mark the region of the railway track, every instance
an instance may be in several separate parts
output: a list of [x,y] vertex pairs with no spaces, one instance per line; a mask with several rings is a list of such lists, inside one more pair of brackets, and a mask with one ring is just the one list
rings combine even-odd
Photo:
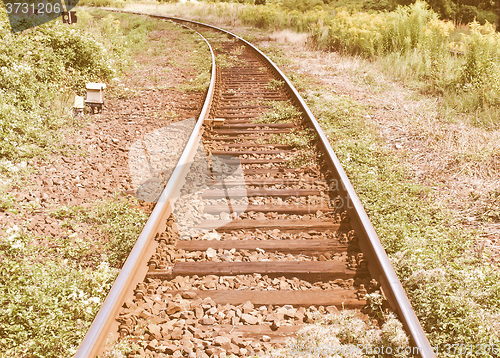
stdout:
[[212,78],[205,103],[184,150],[151,216],[93,324],[75,357],[96,357],[120,335],[143,343],[135,352],[136,356],[185,356],[200,357],[259,354],[281,345],[306,324],[315,322],[322,315],[346,309],[364,310],[367,294],[380,293],[402,322],[419,357],[430,357],[434,355],[376,234],[338,160],[310,110],[288,80],[268,58],[246,41],[226,31],[207,25],[185,20],[155,16],[187,25],[203,34],[212,54]]

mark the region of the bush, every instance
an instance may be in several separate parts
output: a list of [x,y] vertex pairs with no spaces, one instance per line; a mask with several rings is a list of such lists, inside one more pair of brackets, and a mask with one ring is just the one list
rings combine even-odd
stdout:
[[448,19],[453,19],[455,15],[456,9],[456,4],[450,0],[429,0],[427,1],[433,10],[440,15],[441,18]]
[[437,14],[430,9],[426,3],[418,1],[413,5],[408,7],[399,7],[396,11],[388,13],[377,13],[373,14],[361,13],[350,14],[345,10],[340,11],[330,19],[325,19],[311,28],[313,41],[319,48],[340,50],[353,54],[369,57],[395,52],[407,52],[418,47],[427,37],[425,30],[432,22],[437,20]]
[[[392,12],[380,13],[350,13],[343,9],[334,16],[324,18],[311,27],[312,44],[321,49],[338,51],[375,59],[381,59],[394,71],[395,60],[401,68],[407,68],[406,73],[402,73],[401,78],[412,77],[423,81],[423,91],[446,95],[446,104],[463,112],[484,111],[486,121],[500,122],[500,117],[491,119],[491,113],[499,113],[493,109],[500,106],[500,34],[495,31],[493,26],[487,22],[483,26],[476,22],[470,23],[466,30],[456,28],[453,23],[439,19],[437,14],[421,1],[417,1],[413,5],[399,8]],[[475,8],[465,5],[461,8],[475,12]],[[461,57],[454,56],[450,51],[466,55]]]
[[297,10],[301,12],[304,12],[312,10],[316,8],[316,7],[320,8],[323,4],[323,0],[283,0],[282,5],[282,7],[291,11]]
[[375,0],[368,0],[364,2],[363,7],[364,9],[380,11],[384,11],[386,10],[390,11],[394,10],[395,6],[394,6],[393,2],[386,0],[377,1]]
[[478,11],[476,7],[467,5],[461,5],[458,10],[456,14],[456,21],[460,23],[465,24],[472,22],[476,20],[478,16]]
[[51,261],[41,263],[36,260],[31,261],[30,257],[36,256],[35,247],[31,242],[32,238],[22,232],[16,227],[7,231],[8,237],[0,240],[0,257],[2,261],[0,280],[0,348],[4,357],[59,357],[72,355],[85,333],[88,324],[93,318],[111,286],[118,271],[110,268],[104,261],[95,269],[80,269],[72,267],[67,262]]
[[65,100],[69,97],[68,93],[84,91],[86,82],[95,81],[107,81],[115,75],[114,62],[105,48],[80,30],[74,29],[55,21],[16,35],[12,34],[4,13],[0,15],[4,21],[0,22],[0,36],[2,40],[0,47],[0,158],[16,159],[24,157],[31,157],[44,151],[49,144],[57,142],[51,136],[50,131],[61,126],[65,119],[58,115],[60,108],[56,108],[54,103],[61,102],[61,98]]

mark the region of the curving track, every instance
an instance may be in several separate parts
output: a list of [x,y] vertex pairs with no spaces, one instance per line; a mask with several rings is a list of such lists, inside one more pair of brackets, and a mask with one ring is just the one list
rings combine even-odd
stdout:
[[[397,313],[421,357],[434,357],[433,352],[359,200],[313,115],[291,83],[267,57],[243,39],[215,27],[185,20],[154,16],[189,25],[206,35],[212,54],[212,81],[207,93],[207,98],[184,152],[148,222],[107,299],[81,345],[75,357],[94,357],[105,349],[106,339],[120,334],[141,336],[147,343],[137,351],[138,355],[165,356],[219,356],[223,354],[245,356],[278,346],[305,324],[313,322],[321,314],[347,308],[363,311],[366,293],[383,293],[389,307]],[[193,208],[191,201],[196,201],[199,208]]]

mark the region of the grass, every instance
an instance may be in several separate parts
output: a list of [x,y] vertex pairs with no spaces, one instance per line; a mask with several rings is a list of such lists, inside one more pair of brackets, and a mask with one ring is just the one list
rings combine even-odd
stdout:
[[[293,168],[298,168],[308,166],[317,163],[317,152],[314,144],[316,139],[315,133],[310,128],[302,129],[293,128],[291,132],[283,134],[274,134],[269,137],[266,142],[270,143],[290,145],[298,150],[291,154],[291,157],[288,157],[286,161],[286,165]],[[278,102],[278,107],[285,109],[284,116],[281,120],[287,122],[291,113],[293,118],[299,114],[301,114],[292,106]],[[275,112],[270,112],[274,121],[264,123],[276,123],[275,118],[278,118]]]
[[409,350],[409,341],[402,328],[402,324],[391,314],[387,315],[385,322],[380,326],[363,320],[356,311],[344,310],[338,313],[324,315],[314,324],[307,325],[300,330],[296,338],[292,339],[285,348],[272,351],[262,357],[276,357],[280,358],[291,357],[331,357],[335,356],[344,357],[379,357],[388,356],[401,358],[410,357]]
[[[211,62],[208,49],[204,41],[189,29],[181,28],[173,23],[159,20],[151,21],[145,17],[122,14],[111,14],[106,11],[94,9],[91,14],[86,12],[79,13],[80,25],[102,41],[122,58],[121,67],[122,71],[129,70],[133,63],[129,60],[133,54],[140,54],[146,52],[152,56],[163,56],[168,64],[179,67],[185,65],[190,71],[190,78],[174,89],[189,92],[203,92],[208,88],[210,77],[210,71]],[[137,96],[137,90],[126,88],[117,84],[112,84],[110,88],[114,97],[119,98],[131,98]],[[167,31],[176,31],[179,35],[174,39],[162,35]],[[156,46],[148,48],[149,41],[154,41]]]
[[314,132],[310,129],[293,129],[290,133],[282,134],[274,134],[268,137],[268,142],[271,143],[289,145],[295,148],[301,149],[307,149],[312,147],[315,137],[316,139]]
[[[56,357],[73,355],[94,316],[102,303],[118,272],[146,221],[147,215],[140,210],[132,208],[127,199],[116,197],[108,201],[94,203],[90,210],[79,207],[62,207],[52,212],[51,216],[59,220],[66,233],[61,237],[36,237],[27,230],[13,225],[4,232],[0,241],[2,278],[0,280],[0,337],[0,357],[30,356],[35,357]],[[94,241],[81,237],[78,227],[84,221],[96,229]]]
[[[62,206],[51,212],[51,216],[62,221],[62,226],[67,229],[66,237],[58,242],[58,249],[53,253],[66,259],[73,259],[82,266],[96,266],[104,259],[113,267],[118,268],[122,266],[136,239],[147,219],[147,215],[142,211],[132,207],[136,202],[116,196],[113,200],[95,202],[90,210],[80,206]],[[106,239],[96,245],[77,237],[78,228],[81,223],[88,223]],[[66,240],[74,236],[75,240]]]
[[104,262],[96,268],[78,269],[69,265],[63,261],[50,261],[38,262],[31,259],[34,254],[30,245],[30,237],[23,234],[16,236],[11,233],[7,240],[2,240],[2,279],[0,279],[1,304],[0,313],[0,337],[1,357],[29,356],[34,357],[59,357],[73,354],[85,331],[110,287],[117,271],[112,269]]
[[[497,313],[500,306],[500,287],[497,283],[500,278],[500,271],[488,261],[488,251],[477,252],[474,248],[479,233],[462,226],[449,210],[435,203],[431,189],[413,180],[396,155],[386,147],[383,140],[364,118],[368,112],[367,108],[350,98],[329,93],[327,88],[309,88],[305,98],[318,119],[362,201],[405,288],[416,312],[433,345],[460,344],[470,345],[485,344],[500,344],[499,326],[500,318]],[[457,356],[452,354],[443,356]]]
[[[244,25],[275,32],[275,38],[288,39],[292,42],[305,42],[304,36],[308,37],[307,43],[316,49],[359,55],[383,65],[387,73],[420,87],[422,92],[439,96],[445,99],[442,103],[443,111],[466,116],[471,123],[486,128],[497,128],[500,122],[499,109],[500,88],[495,84],[500,83],[499,36],[489,22],[455,26],[453,22],[440,20],[438,14],[421,0],[409,6],[396,8],[387,2],[382,7],[394,9],[390,11],[374,11],[378,6],[360,6],[356,3],[334,1],[327,4],[311,0],[303,10],[299,11],[301,1],[271,2],[261,7],[245,3],[218,3],[204,2],[184,4],[171,3],[158,5],[152,2],[128,3],[126,9],[144,11],[205,21],[217,25],[239,26]],[[279,66],[287,65],[286,56],[274,57]],[[457,51],[464,56],[455,55]],[[361,11],[363,7],[369,11]]]
[[239,61],[239,60],[236,55],[223,53],[220,53],[216,55],[216,64],[221,68],[230,68],[236,66]]
[[[263,114],[263,115],[255,120],[256,123],[290,123],[296,121],[301,118],[301,113],[297,110],[295,106],[287,102],[281,101],[264,101],[263,105],[271,108]],[[282,86],[281,82],[278,86]]]
[[283,88],[284,84],[284,82],[279,80],[273,79],[272,80],[271,79],[267,85],[266,84],[266,89],[273,90],[278,90]]

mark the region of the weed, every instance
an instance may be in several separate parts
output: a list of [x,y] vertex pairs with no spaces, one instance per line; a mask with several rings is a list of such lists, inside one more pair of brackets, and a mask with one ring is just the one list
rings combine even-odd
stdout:
[[[114,345],[111,350],[106,351],[103,357],[106,358],[123,358],[127,357],[132,354],[140,348],[138,342],[132,340],[127,337],[120,339],[117,344]],[[133,338],[137,339],[136,337]]]
[[273,90],[278,90],[283,88],[285,83],[282,81],[274,79],[271,79],[267,85],[265,87],[266,89]]
[[[60,225],[67,230],[67,236],[57,238],[46,247],[35,243],[42,239],[36,238],[17,227],[10,228],[0,238],[0,246],[2,262],[1,267],[2,275],[0,279],[0,330],[2,334],[0,340],[0,348],[5,357],[32,355],[33,356],[56,357],[63,355],[74,354],[76,345],[80,342],[97,310],[104,299],[117,273],[116,267],[120,267],[128,254],[145,222],[146,216],[142,211],[131,208],[129,203],[119,197],[111,201],[98,203],[90,209],[64,206],[53,211],[50,216],[65,221]],[[104,239],[98,240],[80,237],[77,233],[79,224],[83,221],[93,225]],[[108,256],[102,256],[100,252],[106,252]]]
[[82,94],[86,82],[110,80],[116,73],[114,68],[116,58],[80,28],[71,28],[62,24],[58,21],[36,27],[30,31],[14,35],[8,27],[5,13],[1,12],[0,36],[3,38],[0,49],[0,157],[19,160],[48,152],[58,145],[59,138],[56,130],[72,122],[68,114],[74,93]]
[[268,142],[271,143],[289,145],[295,148],[304,149],[309,148],[314,144],[312,144],[316,137],[315,133],[310,129],[295,129],[289,133],[283,134],[274,134],[268,137]]
[[88,326],[108,291],[117,273],[104,262],[92,269],[82,269],[57,259],[40,262],[33,260],[34,248],[31,244],[33,238],[15,227],[8,230],[0,239],[2,258],[0,284],[0,347],[3,357],[29,356],[56,357],[74,353]]
[[118,99],[130,99],[138,96],[139,95],[139,91],[126,87],[122,84],[119,84],[115,86],[110,86],[110,90],[111,94],[110,97]]
[[384,317],[385,321],[380,327],[370,322],[365,321],[354,311],[344,310],[334,314],[329,314],[322,317],[318,315],[316,324],[307,325],[299,331],[296,337],[290,340],[286,348],[270,351],[263,357],[312,357],[370,357],[377,356],[381,357],[386,355],[380,353],[381,348],[394,353],[389,356],[402,358],[411,356],[405,353],[405,348],[409,347],[409,341],[400,322],[391,314]]
[[495,189],[482,194],[480,194],[475,196],[471,195],[471,199],[475,202],[475,216],[481,219],[481,221],[488,222],[493,222],[500,223],[500,209],[499,205],[500,201],[500,189]]
[[14,199],[12,195],[8,192],[8,188],[10,185],[10,180],[0,180],[0,212],[5,211],[9,211],[13,209],[14,207]]
[[66,206],[62,206],[52,212],[51,216],[60,220],[65,219],[63,226],[69,228],[72,232],[77,229],[78,223],[85,222],[89,224],[97,230],[105,239],[98,243],[98,247],[91,248],[85,241],[76,242],[62,241],[58,250],[60,255],[69,259],[73,258],[86,263],[86,265],[94,264],[101,259],[97,252],[105,252],[109,253],[107,259],[111,266],[116,267],[120,267],[123,263],[135,242],[146,221],[147,215],[140,210],[132,208],[132,204],[123,198],[115,196],[114,200],[98,202],[92,206],[89,211],[79,206],[72,207]]
[[289,167],[296,168],[308,167],[316,163],[317,163],[317,154],[315,150],[308,148],[309,149],[304,149],[297,151],[292,154],[292,157],[287,159],[286,163]]
[[308,91],[307,101],[323,128],[371,219],[388,253],[417,314],[433,345],[454,344],[500,344],[497,332],[498,320],[494,313],[500,306],[500,288],[495,282],[500,279],[498,269],[484,262],[488,252],[479,253],[469,250],[477,240],[477,233],[460,227],[450,213],[435,204],[430,189],[411,180],[404,167],[389,150],[364,118],[366,109],[347,97],[333,95],[320,88]]
[[265,101],[263,105],[272,107],[261,116],[255,120],[255,123],[290,123],[300,119],[301,114],[294,105],[287,102],[281,101]]
[[207,89],[208,85],[210,81],[210,73],[206,72],[205,72],[192,79],[187,83],[178,86],[178,89],[189,92],[201,92]]
[[243,54],[245,47],[244,45],[239,45],[241,46],[235,46],[231,52],[231,54],[237,56],[241,56]]
[[216,64],[221,68],[229,68],[234,67],[241,61],[235,55],[224,53],[220,53],[216,55]]

